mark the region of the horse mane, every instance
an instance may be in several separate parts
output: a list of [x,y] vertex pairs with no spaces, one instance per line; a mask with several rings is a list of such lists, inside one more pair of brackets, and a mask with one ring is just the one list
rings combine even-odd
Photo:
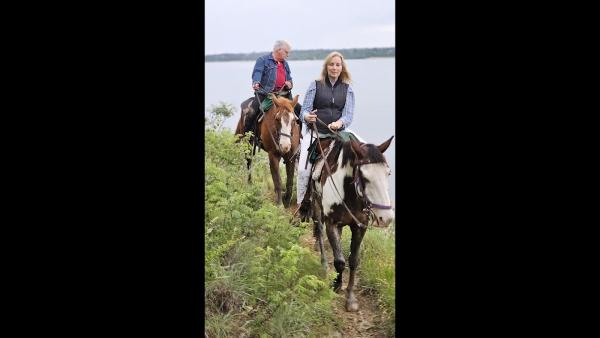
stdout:
[[270,94],[272,95],[271,97],[273,104],[272,108],[277,112],[285,110],[286,111],[294,111],[293,100],[290,100],[284,97],[277,97],[276,95]]
[[387,162],[383,154],[376,145],[367,143],[361,143],[361,147],[366,150],[366,151],[363,157],[369,159],[372,163],[376,163]]
[[[332,159],[332,163],[330,165],[336,165],[341,151],[343,150],[342,166],[352,165],[357,161],[358,156],[352,147],[352,141],[344,141],[338,138],[337,137],[337,141],[334,145],[330,152],[329,158]],[[360,156],[360,158],[365,159],[369,159],[373,163],[386,162],[384,155],[380,152],[376,145],[372,144],[353,141],[357,142],[364,151]]]

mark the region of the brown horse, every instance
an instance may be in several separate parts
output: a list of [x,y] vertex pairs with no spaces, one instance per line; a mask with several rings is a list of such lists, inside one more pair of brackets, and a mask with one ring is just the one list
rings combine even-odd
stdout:
[[[275,195],[275,204],[283,203],[286,208],[290,205],[292,194],[293,179],[296,166],[296,159],[299,148],[300,140],[300,133],[296,115],[294,113],[294,108],[298,101],[299,95],[296,95],[292,101],[284,97],[279,97],[271,94],[272,98],[273,104],[258,123],[258,127],[260,139],[260,147],[268,153],[270,169],[274,185]],[[241,135],[244,129],[245,117],[251,107],[251,98],[242,103],[242,113],[236,129],[236,134]],[[282,157],[286,168],[286,189],[282,200],[281,189],[281,180],[279,166]],[[248,181],[251,181],[252,157],[247,159],[249,172]]]
[[324,222],[327,236],[333,252],[335,269],[338,273],[333,285],[336,292],[340,290],[342,285],[342,273],[345,268],[345,260],[341,245],[341,235],[342,229],[346,224],[350,227],[352,234],[349,260],[350,274],[347,288],[346,311],[358,311],[359,305],[353,291],[355,276],[359,263],[360,246],[368,225],[386,227],[394,220],[394,213],[388,191],[388,177],[391,173],[383,154],[390,144],[393,136],[379,146],[369,144],[330,138],[321,141],[321,146],[318,151],[322,153],[320,148],[327,149],[331,142],[335,142],[327,154],[326,162],[320,175],[313,175],[310,181],[311,186],[310,190],[312,205],[312,218],[314,222],[314,232],[321,254],[321,263],[326,272],[327,267],[322,236],[324,229]]

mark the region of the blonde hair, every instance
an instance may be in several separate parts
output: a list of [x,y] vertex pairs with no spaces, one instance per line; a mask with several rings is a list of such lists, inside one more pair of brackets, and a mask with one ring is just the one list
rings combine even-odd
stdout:
[[334,51],[327,55],[325,59],[323,64],[323,68],[319,78],[319,81],[324,84],[328,74],[327,70],[327,66],[331,61],[333,57],[340,57],[342,65],[342,70],[340,74],[339,79],[344,83],[351,84],[351,77],[346,64],[343,56],[340,52]]

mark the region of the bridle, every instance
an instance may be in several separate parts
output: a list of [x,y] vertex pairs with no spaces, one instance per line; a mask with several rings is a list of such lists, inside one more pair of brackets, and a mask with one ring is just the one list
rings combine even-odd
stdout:
[[[290,142],[292,142],[292,135],[290,134],[285,133],[281,132],[280,128],[276,128],[276,132],[278,137],[276,139],[273,135],[271,128],[267,128],[271,137],[273,143],[277,148],[277,150],[281,153],[283,153],[279,145],[279,141],[282,135],[283,136],[290,138]],[[293,115],[295,114],[292,112],[283,112]],[[290,129],[290,133],[293,133],[293,128]],[[275,116],[275,120],[277,124],[277,119]],[[282,112],[280,112],[276,114],[280,114]],[[290,122],[291,123],[294,121]]]
[[[360,166],[365,164],[384,163],[379,161],[375,162],[368,160],[360,160],[355,163],[353,167],[353,183],[356,191],[365,206],[362,211],[366,214],[368,220],[366,224],[370,224],[374,218],[379,226],[379,221],[372,209],[391,209],[393,206],[382,205],[373,203],[368,199],[365,188],[364,178],[361,180]],[[360,228],[364,228],[367,226],[359,221],[346,204],[335,184],[333,178],[331,181],[342,203],[342,204],[353,219]],[[332,172],[330,167],[326,158],[325,157],[324,163],[330,177],[332,177]],[[317,135],[317,142],[322,155],[324,153],[319,137]],[[318,135],[317,129],[314,123],[310,123],[313,129]],[[341,139],[339,133],[327,127],[331,131]],[[317,121],[325,125],[326,125],[322,120],[317,117]]]
[[[270,128],[267,128],[268,131],[270,135],[272,141],[275,146],[280,153],[283,153],[279,145],[279,140],[281,136],[288,137],[292,142],[292,136],[293,130],[293,126],[290,130],[290,134],[284,133],[277,129],[277,138],[275,138]],[[262,108],[261,102],[258,96],[256,90],[255,92],[255,96],[257,100],[261,114],[261,116],[257,119],[260,124],[265,114],[265,113]],[[289,112],[285,111],[284,113],[290,114],[294,117],[296,116],[295,115],[293,111]],[[281,113],[283,112],[278,112],[274,118],[277,124],[277,120],[276,116]]]
[[387,163],[381,161],[375,162],[368,160],[361,160],[354,164],[353,169],[353,183],[358,196],[362,199],[362,201],[365,206],[363,212],[367,213],[369,219],[374,218],[379,225],[379,221],[376,216],[372,209],[380,209],[387,210],[392,209],[392,205],[383,205],[372,202],[368,197],[366,192],[364,179],[360,173],[360,165],[382,163],[387,165]]
[[390,209],[393,207],[390,205],[384,205],[373,203],[370,201],[366,193],[365,187],[364,178],[361,178],[360,171],[360,166],[366,164],[373,164],[382,163],[387,165],[387,162],[375,162],[368,160],[362,160],[357,163],[356,162],[353,168],[353,179],[352,183],[353,183],[358,194],[365,202],[368,208],[385,209]]
[[[278,135],[279,137],[284,136],[290,138],[290,141],[292,138],[293,128],[290,128],[290,134],[287,134],[280,131],[282,130],[278,130]],[[294,115],[294,113],[292,112],[287,112],[287,111],[283,113]],[[277,113],[279,114],[282,112]]]

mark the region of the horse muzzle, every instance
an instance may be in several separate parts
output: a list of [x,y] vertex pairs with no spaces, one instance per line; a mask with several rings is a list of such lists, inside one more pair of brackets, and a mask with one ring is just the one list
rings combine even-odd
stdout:
[[285,154],[289,152],[291,148],[291,135],[286,134],[284,133],[280,133],[279,147],[282,153]]
[[395,217],[394,213],[394,209],[393,208],[391,209],[372,209],[374,215],[376,219],[374,220],[373,220],[372,224],[377,227],[387,227],[393,222]]

